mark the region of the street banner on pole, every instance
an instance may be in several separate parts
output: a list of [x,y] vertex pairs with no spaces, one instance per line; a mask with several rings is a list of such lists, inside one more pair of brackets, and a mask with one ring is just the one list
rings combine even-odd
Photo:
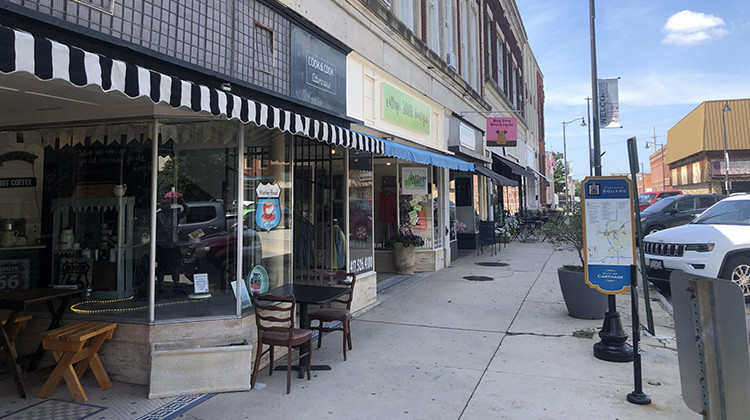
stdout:
[[517,121],[515,117],[491,117],[486,119],[486,145],[489,147],[517,147]]
[[606,78],[602,79],[598,79],[598,94],[599,116],[599,128],[621,128],[620,122],[619,111],[618,78]]
[[586,177],[583,184],[583,200],[582,205],[584,236],[585,278],[589,286],[607,294],[619,294],[631,288],[631,278],[630,265],[636,265],[633,208],[631,193],[631,181],[626,177],[602,176],[604,177]]

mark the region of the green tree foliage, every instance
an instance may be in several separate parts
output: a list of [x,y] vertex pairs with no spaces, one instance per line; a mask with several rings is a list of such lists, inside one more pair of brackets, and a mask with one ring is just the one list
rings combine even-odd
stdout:
[[565,189],[565,182],[564,180],[565,176],[565,172],[563,164],[563,154],[558,152],[553,152],[554,157],[555,161],[554,176],[554,189],[556,193],[562,193]]

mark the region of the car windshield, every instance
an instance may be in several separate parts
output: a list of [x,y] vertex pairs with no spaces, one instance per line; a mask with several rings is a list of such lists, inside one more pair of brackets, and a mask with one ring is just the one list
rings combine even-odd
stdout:
[[651,193],[643,193],[638,196],[639,205],[640,204],[647,204],[651,203],[656,195],[657,194]]
[[652,213],[661,211],[671,206],[674,202],[682,197],[684,197],[680,195],[675,196],[671,196],[658,201],[652,205],[644,209],[642,213]]
[[708,209],[694,220],[692,224],[715,224],[738,225],[750,225],[750,200],[732,200],[730,201],[721,201]]

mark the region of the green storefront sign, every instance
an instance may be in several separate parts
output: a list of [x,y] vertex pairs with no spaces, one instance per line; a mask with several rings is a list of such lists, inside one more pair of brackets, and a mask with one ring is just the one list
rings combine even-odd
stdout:
[[385,83],[383,84],[384,100],[384,119],[399,125],[424,134],[430,134],[430,106]]

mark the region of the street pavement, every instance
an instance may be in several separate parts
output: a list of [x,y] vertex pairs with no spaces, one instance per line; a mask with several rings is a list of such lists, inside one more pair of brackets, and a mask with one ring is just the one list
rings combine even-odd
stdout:
[[[556,250],[547,243],[512,243],[501,249],[497,256],[468,254],[439,272],[418,274],[379,293],[378,304],[359,313],[352,322],[353,349],[343,361],[340,332],[323,338],[323,347],[313,352],[313,363],[331,364],[333,370],[313,372],[312,380],[293,378],[291,394],[287,395],[284,371],[269,376],[267,367],[260,372],[257,389],[246,392],[218,394],[179,416],[185,419],[302,418],[343,419],[699,419],[682,401],[673,319],[651,289],[656,336],[642,336],[643,388],[654,403],[645,407],[626,402],[626,395],[634,390],[632,363],[604,362],[593,357],[591,350],[603,321],[574,319],[567,314],[557,280],[557,267],[578,260],[572,252]],[[632,335],[629,292],[617,297],[624,330]],[[478,266],[476,262],[507,262],[507,267]],[[463,276],[489,276],[492,281],[468,281]],[[641,299],[641,324],[645,324],[644,305]]]

